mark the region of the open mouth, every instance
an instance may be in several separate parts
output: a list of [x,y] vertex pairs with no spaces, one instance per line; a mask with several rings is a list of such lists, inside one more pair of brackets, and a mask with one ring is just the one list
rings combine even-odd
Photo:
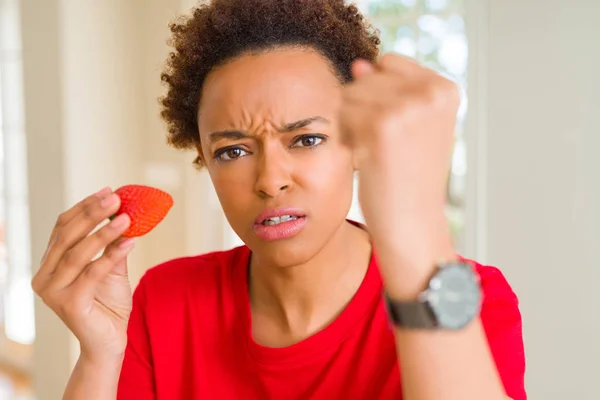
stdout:
[[282,216],[266,218],[261,223],[261,225],[268,226],[273,226],[281,224],[287,222],[294,221],[301,218],[304,218],[304,216],[286,215],[282,215]]
[[290,238],[296,235],[302,231],[306,225],[307,219],[306,213],[302,209],[288,207],[284,208],[265,210],[255,221],[253,228],[255,234],[261,239],[267,241],[273,241]]

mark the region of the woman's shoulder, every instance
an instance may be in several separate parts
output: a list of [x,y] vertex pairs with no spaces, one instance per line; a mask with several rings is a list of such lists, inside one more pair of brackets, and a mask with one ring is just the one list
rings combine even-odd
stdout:
[[504,300],[517,301],[517,296],[508,281],[503,272],[498,267],[490,265],[484,265],[476,261],[468,259],[463,259],[467,262],[473,265],[479,277],[482,290],[484,294],[484,301],[493,301]]
[[[498,268],[494,266],[481,264],[472,260],[464,259],[473,265],[479,276],[483,298],[480,315],[482,323],[489,340],[510,341],[509,347],[522,348],[522,318],[519,306],[519,300],[515,292],[502,271]],[[494,352],[498,349],[492,349]]]
[[246,261],[249,250],[246,246],[241,246],[229,250],[212,252],[199,255],[183,257],[172,259],[157,265],[147,270],[140,281],[140,285],[149,288],[165,291],[181,290],[185,288],[201,286],[213,287],[221,281],[228,279],[233,269]]

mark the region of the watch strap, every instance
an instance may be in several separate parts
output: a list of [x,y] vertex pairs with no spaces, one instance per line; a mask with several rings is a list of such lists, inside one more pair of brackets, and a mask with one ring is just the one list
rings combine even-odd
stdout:
[[385,301],[389,316],[394,324],[399,327],[417,329],[433,329],[437,327],[435,315],[427,303],[417,301],[413,302],[402,302],[391,299],[386,295],[384,295]]

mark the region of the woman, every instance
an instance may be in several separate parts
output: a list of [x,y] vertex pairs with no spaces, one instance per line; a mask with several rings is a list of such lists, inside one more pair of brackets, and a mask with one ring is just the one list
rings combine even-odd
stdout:
[[[498,269],[467,262],[455,254],[444,215],[446,177],[459,98],[453,83],[395,54],[377,58],[379,39],[356,9],[340,0],[215,0],[194,10],[193,15],[171,26],[173,51],[162,78],[169,90],[162,103],[171,145],[198,150],[197,164],[207,169],[229,222],[246,246],[224,252],[173,260],[147,271],[133,297],[127,279],[126,258],[134,242],[118,239],[130,222],[125,214],[90,236],[92,229],[119,209],[119,198],[106,188],[61,215],[32,287],[79,338],[82,353],[64,395],[66,399],[342,399],[468,400],[525,399],[523,346],[517,299]],[[360,174],[360,199],[369,229],[345,219],[351,204],[354,171]],[[89,261],[103,248],[103,257]]]

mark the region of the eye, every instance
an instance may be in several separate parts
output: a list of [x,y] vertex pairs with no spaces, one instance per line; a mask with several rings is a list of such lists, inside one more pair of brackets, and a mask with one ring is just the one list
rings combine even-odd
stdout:
[[296,138],[293,142],[292,147],[300,147],[313,148],[321,144],[326,138],[322,135],[303,135]]
[[225,162],[232,161],[236,159],[240,158],[248,154],[246,151],[238,147],[230,147],[228,148],[224,148],[217,151],[214,156],[215,159],[220,162]]

